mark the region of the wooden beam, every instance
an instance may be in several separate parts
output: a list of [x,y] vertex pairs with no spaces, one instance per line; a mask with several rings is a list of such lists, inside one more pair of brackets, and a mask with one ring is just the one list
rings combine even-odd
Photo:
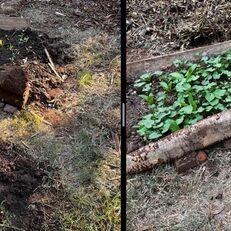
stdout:
[[220,43],[217,43],[212,45],[201,47],[193,49],[177,52],[160,56],[152,57],[150,58],[127,63],[127,82],[132,82],[136,79],[142,74],[144,73],[151,72],[164,69],[172,65],[173,61],[177,59],[188,60],[193,60],[191,61],[198,59],[198,54],[207,53],[207,55],[212,55],[224,52],[225,51],[230,48],[231,48],[231,40]]
[[3,30],[18,30],[28,28],[30,27],[30,25],[29,21],[24,18],[18,17],[11,17],[0,14],[0,29]]
[[127,173],[129,174],[141,172],[147,170],[156,166],[182,157],[189,153],[197,150],[201,150],[209,146],[226,139],[231,138],[231,109],[225,111],[204,119],[200,121],[193,125],[186,127],[159,140],[153,143],[151,143],[132,152],[127,155]]

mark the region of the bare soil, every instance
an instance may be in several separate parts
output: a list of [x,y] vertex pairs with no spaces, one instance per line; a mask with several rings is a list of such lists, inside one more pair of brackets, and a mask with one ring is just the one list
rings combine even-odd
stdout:
[[70,48],[70,45],[63,43],[60,38],[49,38],[49,36],[42,32],[34,31],[30,29],[25,30],[9,31],[0,30],[0,37],[2,41],[3,39],[3,44],[0,48],[1,54],[0,61],[0,65],[14,62],[15,63],[22,63],[23,59],[33,60],[34,59],[38,59],[42,62],[47,62],[47,58],[44,52],[44,48],[47,48],[51,56],[55,61],[55,63],[61,63],[59,64],[70,63],[73,59],[73,52]]
[[[0,170],[1,168],[0,177],[0,184],[1,204],[12,213],[10,215],[15,217],[12,219],[12,223],[13,227],[20,228],[24,230],[46,230],[42,228],[46,212],[50,213],[49,210],[43,208],[34,200],[32,201],[31,199],[35,194],[41,197],[43,196],[43,192],[41,191],[41,187],[47,180],[48,176],[46,172],[46,167],[43,163],[39,163],[35,162],[32,157],[27,154],[25,150],[20,147],[13,144],[14,143],[0,141]],[[54,224],[58,221],[54,221],[54,223],[49,225],[49,230],[59,230],[59,224]],[[13,229],[7,229],[10,230],[15,230]]]

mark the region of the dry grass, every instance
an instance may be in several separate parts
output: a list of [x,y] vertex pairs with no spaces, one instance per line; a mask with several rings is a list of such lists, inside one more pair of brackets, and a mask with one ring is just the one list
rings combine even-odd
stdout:
[[[59,219],[63,230],[67,231],[96,230],[120,230],[120,195],[119,191],[120,183],[120,142],[119,138],[120,134],[119,128],[120,124],[120,110],[119,106],[120,102],[120,75],[119,50],[114,38],[103,34],[82,42],[82,46],[76,46],[77,52],[76,65],[72,66],[73,76],[66,82],[65,89],[66,102],[58,111],[65,119],[64,123],[55,128],[49,125],[53,121],[44,122],[43,117],[43,111],[38,107],[34,105],[30,105],[23,111],[14,116],[10,116],[1,112],[0,126],[2,130],[1,138],[12,141],[24,146],[28,151],[38,162],[45,161],[50,167],[51,171],[49,174],[51,179],[59,174],[57,185],[52,185],[52,180],[49,184],[43,185],[44,192],[50,195],[49,189],[53,187],[59,189],[60,185],[63,185],[64,191],[60,191],[60,196],[56,197],[57,202],[52,207],[54,212]],[[82,74],[84,70],[91,74],[91,77],[84,80]],[[115,45],[111,50],[110,45],[102,49],[102,42]],[[51,216],[47,216],[47,222],[55,217]],[[101,57],[95,58],[98,54]],[[44,202],[45,207],[48,203]]]
[[209,150],[209,159],[206,163],[199,167],[189,171],[187,175],[177,174],[173,166],[168,165],[155,169],[149,173],[137,175],[129,178],[127,188],[128,202],[128,230],[136,231],[147,230],[170,231],[176,230],[179,231],[188,230],[199,231],[230,230],[231,208],[231,181],[230,179],[231,169],[230,165],[231,161],[231,151],[217,150]]

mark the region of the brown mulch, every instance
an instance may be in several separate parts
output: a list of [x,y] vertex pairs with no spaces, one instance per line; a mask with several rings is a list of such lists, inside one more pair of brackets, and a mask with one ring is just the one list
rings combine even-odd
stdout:
[[231,31],[230,27],[231,19],[231,2],[228,0],[197,0],[193,1],[189,0],[155,0],[147,1],[129,0],[127,3],[127,39],[128,57],[129,61],[136,59],[134,54],[138,51],[138,57],[141,52],[143,56],[159,55],[182,49],[186,49],[223,41],[231,39]]

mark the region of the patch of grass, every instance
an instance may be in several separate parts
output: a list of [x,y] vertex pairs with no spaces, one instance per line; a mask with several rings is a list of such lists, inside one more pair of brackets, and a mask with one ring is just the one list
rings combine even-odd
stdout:
[[39,129],[42,124],[43,120],[41,116],[34,112],[29,110],[23,110],[18,112],[17,112],[14,117],[14,121],[15,120],[17,121],[17,125],[18,129],[24,129],[29,127],[33,129]]
[[83,71],[79,73],[79,83],[80,87],[85,87],[90,85],[92,80],[92,75],[90,71]]
[[120,211],[120,198],[119,194],[111,195],[104,192],[94,187],[86,187],[84,188],[79,188],[77,192],[74,192],[69,195],[70,202],[71,204],[70,208],[65,211],[62,217],[62,223],[64,231],[70,231],[75,230],[84,231],[111,230],[120,231],[120,221],[119,217]]

